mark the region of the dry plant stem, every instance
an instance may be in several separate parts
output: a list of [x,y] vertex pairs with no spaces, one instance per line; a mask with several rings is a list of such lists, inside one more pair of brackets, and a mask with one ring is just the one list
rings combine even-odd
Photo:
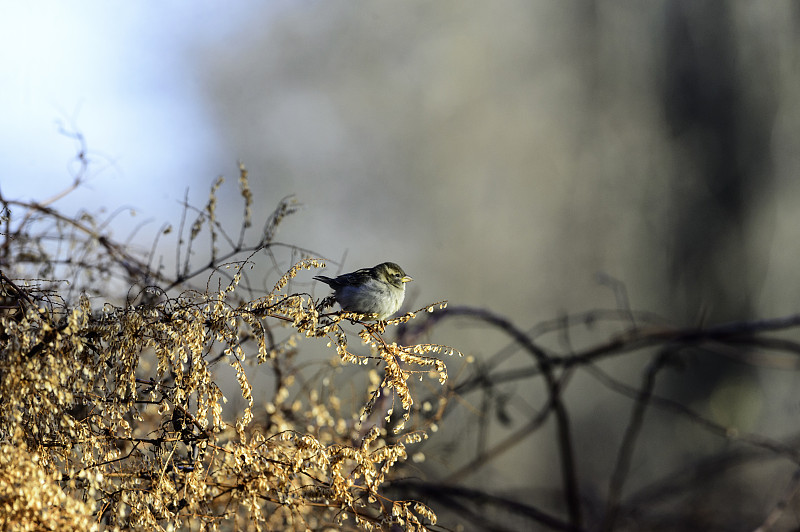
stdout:
[[659,354],[653,362],[648,366],[636,401],[633,406],[630,420],[624,434],[623,441],[618,450],[617,461],[611,477],[607,499],[605,515],[601,529],[607,532],[613,530],[619,513],[622,490],[630,468],[630,464],[633,456],[636,440],[641,431],[645,413],[654,389],[657,374],[666,364],[670,355],[670,350],[665,350]]
[[[682,345],[699,345],[705,342],[716,342],[733,343],[758,341],[769,342],[769,338],[763,339],[755,335],[759,334],[790,329],[800,327],[800,313],[789,316],[771,319],[729,323],[701,328],[678,329],[674,328],[639,329],[620,335],[609,342],[571,355],[555,359],[553,363],[566,367],[578,366],[612,355],[670,343]],[[793,342],[781,342],[779,346],[790,348],[799,355],[794,349],[798,345]]]
[[[800,326],[800,314],[772,319],[729,323],[701,328],[679,329],[667,326],[659,317],[624,309],[620,311],[593,311],[574,317],[565,317],[536,326],[528,333],[519,333],[528,338],[547,332],[561,332],[563,348],[568,352],[561,356],[548,356],[547,361],[552,367],[585,368],[591,373],[603,374],[592,362],[607,357],[654,347],[666,346],[664,353],[686,346],[703,347],[743,362],[765,367],[796,369],[800,364],[800,344],[788,339],[771,337],[770,333],[789,330]],[[607,377],[602,379],[609,388],[630,397],[635,401],[610,483],[604,524],[605,530],[612,530],[620,514],[624,512],[622,494],[636,442],[641,431],[645,413],[649,406],[671,411],[726,439],[739,441],[800,464],[800,454],[794,446],[756,434],[748,434],[717,424],[695,413],[680,403],[653,395],[656,375],[664,367],[669,356],[658,356],[647,370],[640,389],[630,388]],[[483,449],[472,460],[448,477],[450,482],[461,480],[501,453],[510,449],[539,428],[550,413],[555,411],[558,394],[551,391],[546,404],[536,417],[490,449]],[[625,316],[638,315],[637,324],[603,344],[574,351],[563,329],[577,325],[594,323],[598,318],[627,323]],[[509,333],[517,344],[526,351],[536,353],[525,339],[509,330],[508,322],[481,309],[451,307],[403,331],[405,338],[412,339],[447,317],[464,316],[490,323]],[[537,363],[528,370],[482,374],[455,386],[452,391],[461,394],[506,382],[525,380],[540,374],[546,379],[547,367]],[[743,352],[742,347],[757,346],[763,349],[777,351],[779,355]]]
[[490,494],[485,491],[465,487],[455,483],[443,483],[425,482],[414,479],[403,479],[392,482],[392,488],[406,490],[433,500],[445,498],[450,499],[450,504],[458,499],[468,502],[458,506],[475,517],[480,516],[481,510],[474,508],[483,504],[490,503],[511,515],[518,515],[526,517],[553,530],[575,532],[583,530],[548,513],[529,505],[522,504],[514,500]]
[[[678,402],[656,395],[651,392],[648,397],[648,404],[661,410],[673,412],[700,426],[709,432],[732,441],[740,441],[748,445],[784,458],[800,466],[800,451],[794,443],[787,444],[761,435],[743,432],[717,423],[695,412],[688,407]],[[616,392],[636,400],[641,397],[642,390],[633,388],[615,380],[594,365],[588,365],[584,368],[606,386]]]
[[22,290],[10,279],[0,269],[0,279],[11,288],[11,289],[17,296],[17,300],[19,308],[24,311],[24,302],[32,306],[33,302],[27,294]]
[[527,437],[535,432],[544,425],[550,415],[553,413],[554,403],[551,397],[536,416],[503,440],[492,447],[477,455],[470,461],[451,474],[446,478],[447,482],[455,484],[464,480],[505,452],[513,448]]
[[800,489],[800,469],[797,469],[793,475],[785,491],[784,495],[768,515],[764,521],[754,532],[769,532],[773,527],[788,507],[792,499],[794,499]]
[[[544,379],[548,394],[548,405],[525,426],[503,442],[488,452],[486,458],[496,455],[512,447],[520,440],[540,426],[548,414],[554,414],[556,422],[561,471],[567,509],[571,525],[578,529],[582,527],[581,499],[574,454],[569,417],[565,406],[561,399],[561,381],[555,374],[553,363],[550,356],[532,341],[529,337],[506,318],[485,309],[465,307],[451,307],[438,314],[435,319],[440,320],[446,317],[465,316],[487,323],[501,330],[507,334],[535,359],[537,369]],[[476,472],[481,461],[476,459],[469,463],[474,467],[469,471]],[[464,467],[450,479],[457,478],[466,473],[468,467]]]
[[29,203],[12,200],[1,200],[5,205],[14,205],[28,209],[28,216],[32,211],[37,211],[49,217],[57,220],[73,227],[94,240],[99,243],[118,264],[124,267],[128,274],[133,278],[138,278],[148,274],[146,264],[142,261],[132,256],[118,244],[107,237],[98,233],[94,229],[79,221],[64,215],[57,211],[47,206],[35,203]]

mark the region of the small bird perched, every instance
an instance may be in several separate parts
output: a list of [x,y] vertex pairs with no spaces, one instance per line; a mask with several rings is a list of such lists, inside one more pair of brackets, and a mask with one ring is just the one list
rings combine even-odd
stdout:
[[344,311],[376,315],[376,320],[384,320],[399,310],[403,302],[405,294],[405,283],[414,280],[406,274],[399,265],[391,262],[385,262],[371,268],[365,268],[333,278],[322,276],[317,276],[313,278],[330,286],[334,291],[332,298],[336,300]]

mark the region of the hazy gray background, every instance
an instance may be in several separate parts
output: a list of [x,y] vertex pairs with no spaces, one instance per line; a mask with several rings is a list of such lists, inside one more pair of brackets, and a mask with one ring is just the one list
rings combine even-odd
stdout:
[[[56,132],[56,120],[85,134],[95,163],[90,185],[56,205],[70,212],[82,207],[132,205],[140,213],[134,220],[119,218],[117,234],[150,217],[153,233],[163,220],[176,222],[185,187],[197,204],[205,201],[208,184],[220,173],[235,183],[237,159],[246,163],[264,215],[285,195],[294,193],[306,208],[286,223],[280,238],[338,261],[347,252],[344,271],[393,259],[415,278],[411,294],[416,305],[447,299],[453,304],[483,306],[510,317],[523,328],[563,313],[615,305],[612,291],[596,282],[599,271],[624,282],[634,308],[656,311],[678,325],[780,315],[796,312],[799,213],[800,11],[795,2],[471,1],[346,2],[328,1],[229,3],[138,2],[119,5],[99,1],[70,4],[41,2],[2,8],[0,39],[5,80],[0,87],[5,125],[0,134],[0,185],[5,196],[43,199],[66,185],[73,143]],[[765,376],[736,371],[733,389],[761,389],[757,403],[774,405],[746,415],[751,431],[779,427],[798,410],[791,377],[772,375],[765,390],[755,384]],[[498,337],[477,329],[452,329],[437,338],[480,358],[497,347]],[[598,390],[579,382],[570,391],[577,406],[587,398],[589,419],[575,430],[592,439],[605,427],[593,425]],[[534,479],[552,473],[552,455],[522,454]],[[711,369],[696,396],[711,398],[725,383],[726,370]],[[241,209],[232,186],[222,196],[234,226]],[[603,479],[609,464],[586,463],[582,469]],[[534,391],[515,390],[532,404]],[[548,484],[523,476],[520,485]],[[153,235],[140,232],[143,247]]]
[[66,183],[73,143],[56,133],[56,121],[85,134],[95,163],[90,185],[64,202],[65,207],[129,204],[154,221],[176,216],[186,186],[197,204],[204,201],[207,185],[219,173],[235,179],[237,159],[247,163],[265,211],[290,192],[307,205],[284,238],[336,259],[348,250],[347,269],[392,258],[418,278],[421,301],[443,297],[460,303],[487,304],[527,321],[608,300],[592,276],[600,270],[626,282],[635,306],[657,308],[682,320],[694,320],[700,302],[718,313],[736,315],[744,308],[770,314],[791,311],[797,295],[790,282],[795,215],[797,42],[794,4],[660,2],[498,2],[265,2],[261,9],[242,4],[148,2],[119,6],[87,1],[75,7],[41,1],[3,10],[5,128],[2,134],[3,193],[11,197],[44,197]]

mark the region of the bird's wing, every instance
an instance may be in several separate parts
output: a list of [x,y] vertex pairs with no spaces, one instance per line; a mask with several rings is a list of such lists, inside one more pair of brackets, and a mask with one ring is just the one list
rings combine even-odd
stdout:
[[371,268],[363,268],[350,273],[341,275],[334,280],[341,285],[362,285],[371,279],[372,275]]

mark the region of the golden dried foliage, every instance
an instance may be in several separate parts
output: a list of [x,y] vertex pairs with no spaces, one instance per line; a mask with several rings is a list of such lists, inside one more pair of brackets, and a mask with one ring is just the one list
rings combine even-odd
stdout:
[[[413,402],[410,377],[448,379],[444,362],[435,355],[452,349],[432,344],[402,346],[382,339],[387,327],[413,319],[413,313],[385,323],[367,323],[357,315],[327,312],[308,294],[286,291],[300,272],[325,265],[321,259],[298,259],[263,296],[253,298],[246,272],[255,253],[267,253],[270,258],[278,223],[297,208],[285,199],[269,219],[257,246],[249,248],[230,239],[220,230],[215,209],[218,180],[207,205],[187,227],[184,218],[177,238],[187,257],[193,241],[205,230],[211,232],[211,264],[205,291],[190,289],[189,280],[198,275],[178,253],[176,275],[171,278],[111,239],[90,216],[67,218],[46,206],[4,200],[0,330],[0,527],[17,529],[250,530],[298,530],[336,528],[423,530],[437,520],[432,510],[418,501],[388,499],[380,488],[407,456],[407,447],[427,437],[422,426],[406,430]],[[384,375],[372,375],[373,390],[363,390],[362,411],[350,412],[332,384],[302,382],[309,393],[298,393],[302,383],[293,359],[303,338],[323,338],[342,364],[379,363]],[[270,367],[277,383],[272,398],[256,397],[247,372],[255,363]],[[117,305],[97,282],[124,278],[135,297]],[[227,371],[235,376],[239,408],[227,408],[219,376]],[[56,264],[69,264],[75,255],[81,256],[81,270],[60,270],[69,285],[35,277],[58,272]],[[69,297],[74,287],[106,296],[102,309],[93,309],[88,296]],[[379,397],[392,398],[387,420],[369,416]],[[243,165],[239,182],[249,227],[251,195]],[[348,347],[346,325],[360,326],[360,349]],[[242,251],[251,253],[248,260],[219,264]],[[230,243],[232,252],[221,257],[217,248],[222,239]],[[56,239],[63,248],[49,248],[44,236]],[[12,217],[12,207],[25,211],[23,219]],[[392,418],[396,398],[400,420]]]

